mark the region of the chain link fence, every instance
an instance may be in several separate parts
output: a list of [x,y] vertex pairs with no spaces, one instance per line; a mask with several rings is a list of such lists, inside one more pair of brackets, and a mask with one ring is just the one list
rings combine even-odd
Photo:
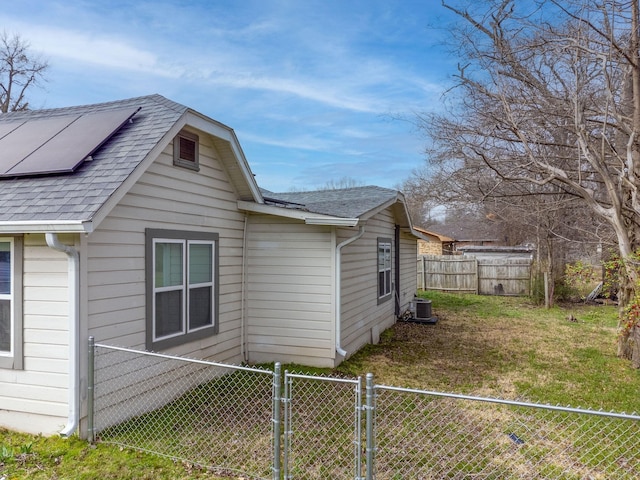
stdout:
[[285,372],[281,379],[279,364],[270,370],[214,363],[102,345],[90,345],[89,439],[140,449],[199,465],[221,476],[248,479],[315,479],[340,478],[392,480],[409,479],[640,479],[640,416],[612,413],[376,385],[372,374],[363,379],[324,377]]
[[528,403],[380,386],[375,386],[375,403],[376,479],[418,478],[423,479],[625,479],[630,480],[640,478],[640,457],[638,446],[640,439],[640,417]]
[[196,360],[95,344],[93,398],[89,416],[89,437],[101,442],[112,443],[158,454],[202,466],[219,475],[228,475],[237,478],[239,474],[254,478],[272,478],[274,451],[274,434],[275,374],[271,371]]

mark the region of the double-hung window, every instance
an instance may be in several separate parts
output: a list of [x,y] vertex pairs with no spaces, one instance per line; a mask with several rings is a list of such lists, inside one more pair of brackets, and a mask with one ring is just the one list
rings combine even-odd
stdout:
[[392,244],[391,239],[382,238],[378,238],[377,242],[378,254],[377,266],[378,276],[378,302],[386,301],[386,300],[391,297],[391,286]]
[[6,238],[0,237],[0,368],[22,368],[22,341],[21,284],[22,272],[21,268],[22,238]]
[[217,333],[218,291],[217,273],[218,251],[218,235],[204,232],[189,232],[148,229],[146,233],[147,279],[147,349],[158,350],[205,337]]

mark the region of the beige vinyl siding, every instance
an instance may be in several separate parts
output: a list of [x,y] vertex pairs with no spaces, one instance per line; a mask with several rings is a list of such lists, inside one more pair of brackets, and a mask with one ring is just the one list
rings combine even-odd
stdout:
[[[53,434],[61,430],[67,422],[68,408],[68,291],[67,287],[68,267],[66,255],[53,250],[47,246],[43,235],[25,235],[23,255],[23,330],[24,366],[23,370],[0,369],[0,425],[31,433]],[[74,236],[61,236],[61,241],[74,245]]]
[[400,313],[404,312],[409,308],[410,304],[417,292],[417,278],[416,245],[417,239],[410,233],[403,229],[400,234]]
[[89,331],[98,342],[144,349],[146,324],[145,271],[145,228],[218,233],[219,237],[219,333],[208,338],[172,348],[169,353],[219,361],[240,361],[240,334],[242,255],[244,215],[237,210],[237,196],[228,180],[210,137],[199,132],[200,172],[173,165],[173,144],[166,148],[88,239],[88,305]]
[[247,334],[249,359],[254,362],[280,361],[322,366],[333,366],[335,337],[333,319],[335,314],[333,273],[335,268],[334,236],[332,227],[313,226],[268,216],[251,215],[249,225],[249,239],[247,247],[247,293],[248,297]]
[[[343,248],[342,253],[341,343],[349,357],[365,344],[377,341],[380,333],[395,322],[394,302],[395,280],[395,222],[391,209],[386,209],[367,221],[365,225],[365,234],[357,241]],[[377,244],[378,238],[390,239],[392,243],[392,297],[378,304],[377,264]],[[354,234],[350,229],[339,229],[337,242],[343,241]],[[415,265],[416,244],[414,240],[413,245],[412,257]],[[407,290],[401,284],[402,291]],[[415,285],[415,279],[411,280]]]

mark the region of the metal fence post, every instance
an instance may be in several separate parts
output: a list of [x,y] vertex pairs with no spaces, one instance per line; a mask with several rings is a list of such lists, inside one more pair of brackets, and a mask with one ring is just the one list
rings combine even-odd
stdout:
[[90,336],[88,342],[88,368],[87,391],[87,403],[88,441],[93,444],[95,440],[94,419],[94,404],[95,368],[94,364],[95,360],[95,341],[93,336]]
[[277,361],[274,366],[273,387],[273,471],[273,480],[280,480],[281,460],[281,364]]
[[362,413],[363,409],[362,400],[362,378],[358,377],[356,386],[355,405],[355,443],[354,448],[355,458],[354,462],[355,466],[355,474],[354,478],[358,480],[362,479]]
[[368,373],[366,376],[366,476],[366,480],[374,480],[374,460],[375,441],[374,422],[375,408],[374,377],[372,373]]
[[291,478],[289,474],[289,454],[291,446],[291,398],[292,394],[291,389],[291,379],[287,370],[285,370],[284,379],[284,396],[283,400],[284,408],[284,449],[283,456],[284,478],[287,480]]

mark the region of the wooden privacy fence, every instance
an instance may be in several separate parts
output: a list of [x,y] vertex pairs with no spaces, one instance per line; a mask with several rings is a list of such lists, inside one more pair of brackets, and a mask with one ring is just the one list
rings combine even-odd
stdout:
[[417,283],[419,289],[481,294],[486,295],[529,295],[531,291],[531,259],[521,258],[479,259],[473,256],[431,255],[419,255],[418,259],[417,272],[418,276]]

